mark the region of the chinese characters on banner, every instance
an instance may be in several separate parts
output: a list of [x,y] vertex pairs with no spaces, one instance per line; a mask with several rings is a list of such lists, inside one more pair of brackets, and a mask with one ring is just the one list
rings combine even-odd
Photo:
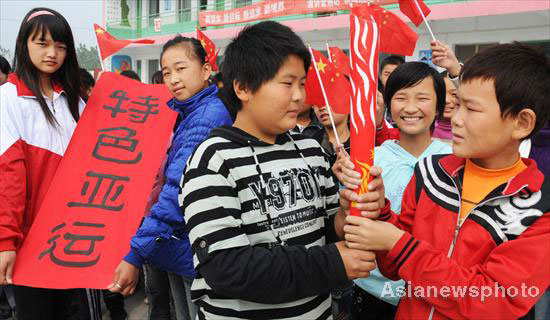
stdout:
[[[265,0],[245,7],[228,10],[218,11],[201,11],[199,14],[199,22],[201,27],[214,26],[242,23],[252,21],[272,18],[278,16],[283,16],[297,14],[306,14],[318,12],[334,12],[340,10],[350,10],[350,2],[357,3],[365,3],[369,0]],[[398,3],[398,0],[370,0],[371,4],[384,5]]]
[[49,288],[104,288],[111,283],[114,270],[129,249],[130,239],[138,227],[157,172],[166,151],[176,116],[165,104],[172,97],[164,85],[147,85],[113,73],[104,73],[95,87],[80,120],[39,212],[24,243],[18,253],[13,282],[20,285]]

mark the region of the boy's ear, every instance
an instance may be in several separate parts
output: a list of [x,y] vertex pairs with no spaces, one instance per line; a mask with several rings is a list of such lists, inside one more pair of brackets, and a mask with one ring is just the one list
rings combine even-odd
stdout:
[[233,81],[233,86],[236,96],[243,102],[248,102],[250,98],[250,90],[244,86],[236,80]]
[[513,132],[513,137],[518,140],[524,139],[526,137],[532,132],[535,126],[536,122],[536,115],[533,110],[528,108],[524,108],[524,109],[520,111],[516,118],[515,125]]

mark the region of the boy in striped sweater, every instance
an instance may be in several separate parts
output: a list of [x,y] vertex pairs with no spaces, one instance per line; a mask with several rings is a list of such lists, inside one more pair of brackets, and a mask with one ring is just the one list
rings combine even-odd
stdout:
[[350,207],[339,207],[338,187],[331,175],[329,163],[318,142],[297,133],[289,132],[296,124],[299,107],[305,100],[304,84],[310,61],[309,52],[301,40],[291,29],[276,22],[266,21],[244,29],[227,48],[222,69],[226,99],[229,108],[234,108],[237,115],[233,127],[225,127],[214,130],[209,138],[199,145],[189,160],[182,183],[181,208],[185,218],[194,255],[194,264],[199,274],[192,285],[192,298],[199,307],[199,318],[310,319],[331,319],[330,291],[354,278],[365,276],[374,268],[374,253],[348,249],[343,242],[330,243],[341,239],[345,216]]

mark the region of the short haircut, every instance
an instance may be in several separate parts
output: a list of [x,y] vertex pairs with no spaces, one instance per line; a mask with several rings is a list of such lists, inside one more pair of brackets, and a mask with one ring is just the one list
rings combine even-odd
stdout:
[[403,57],[395,55],[390,55],[382,60],[380,68],[380,70],[383,70],[386,65],[396,65],[398,66],[405,63],[405,59]]
[[120,73],[120,75],[142,82],[138,74],[132,70],[125,70]]
[[95,86],[95,81],[91,74],[87,70],[83,68],[79,68],[80,74],[80,79],[82,84],[83,90],[87,90],[90,89]]
[[178,35],[166,42],[163,46],[162,51],[160,56],[160,60],[162,63],[162,58],[166,50],[170,48],[178,45],[182,47],[190,58],[193,57],[195,58],[202,64],[209,62],[207,58],[207,54],[205,50],[200,41],[194,38],[190,38],[181,36],[182,35]]
[[215,84],[217,84],[219,82],[223,82],[223,79],[222,74],[223,73],[219,72],[218,73],[211,77],[211,82]]
[[550,119],[550,59],[542,50],[517,42],[507,44],[501,44],[490,47],[479,52],[467,61],[461,71],[460,79],[463,84],[475,79],[490,80],[494,81],[495,94],[501,110],[502,117],[509,116],[515,117],[525,108],[533,110],[536,115],[536,123],[534,129],[526,139],[537,133]]
[[153,84],[164,84],[164,79],[162,73],[162,71],[158,70],[152,75],[151,82]]
[[11,67],[8,61],[2,56],[0,56],[0,72],[7,75],[7,74],[11,73]]
[[274,78],[281,67],[290,55],[295,55],[303,60],[306,73],[309,68],[311,60],[310,53],[299,36],[288,27],[273,21],[264,21],[257,24],[245,27],[231,42],[226,49],[221,70],[224,84],[223,95],[227,107],[232,114],[241,109],[242,104],[235,92],[233,84],[235,80],[244,87],[255,92],[265,83]]
[[387,79],[385,88],[384,97],[385,104],[388,106],[388,112],[391,112],[391,101],[396,92],[402,89],[412,87],[416,85],[423,80],[429,77],[433,80],[436,97],[436,119],[441,118],[444,111],[446,100],[446,86],[443,78],[439,73],[439,72],[424,62],[407,62],[397,67]]

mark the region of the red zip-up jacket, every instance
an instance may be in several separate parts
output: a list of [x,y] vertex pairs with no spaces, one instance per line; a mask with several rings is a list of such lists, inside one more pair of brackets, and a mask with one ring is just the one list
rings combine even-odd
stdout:
[[[412,178],[403,195],[402,209],[400,215],[391,212],[388,200],[379,218],[400,228],[406,232],[389,252],[380,252],[377,256],[377,262],[382,273],[390,279],[403,279],[409,284],[399,304],[396,319],[517,319],[527,314],[550,284],[550,183],[537,168],[535,161],[522,158],[527,167],[523,172],[496,188],[478,205],[471,210],[462,224],[458,223],[460,209],[465,160],[452,155],[436,155],[424,159],[417,164]],[[481,299],[482,293],[488,294],[488,288],[492,288],[493,295]],[[495,290],[496,283],[506,290]]]

